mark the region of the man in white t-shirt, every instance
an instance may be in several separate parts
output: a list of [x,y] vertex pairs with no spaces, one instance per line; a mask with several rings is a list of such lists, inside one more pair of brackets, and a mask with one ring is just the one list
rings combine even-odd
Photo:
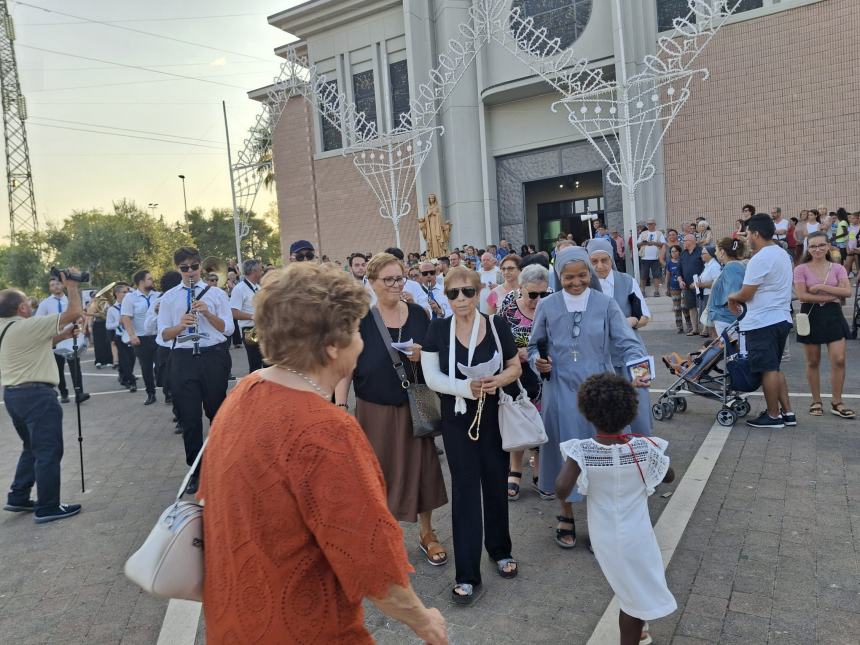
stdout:
[[742,288],[727,297],[729,307],[740,315],[742,302],[747,304],[747,312],[740,322],[740,330],[744,332],[750,368],[753,373],[761,374],[763,391],[768,408],[759,417],[746,421],[748,426],[764,428],[779,428],[798,425],[788,397],[788,386],[780,365],[792,322],[790,305],[792,296],[793,272],[791,259],[787,252],[774,242],[775,227],[772,218],[762,212],[747,220],[747,238],[754,253],[747,266]]
[[249,344],[244,335],[245,330],[254,327],[254,305],[253,300],[260,287],[259,285],[262,275],[262,264],[260,260],[254,259],[247,259],[242,263],[243,277],[232,290],[230,297],[230,305],[232,316],[239,326],[243,344],[245,348],[249,366],[249,374],[263,367],[262,355],[257,344],[253,342]]
[[771,210],[771,217],[774,223],[775,230],[774,237],[774,242],[784,249],[787,249],[787,235],[789,227],[789,221],[783,217],[781,207],[773,207]]
[[482,285],[480,303],[480,311],[485,314],[488,313],[487,302],[490,292],[500,283],[500,273],[499,269],[496,265],[496,258],[494,253],[486,252],[480,257],[481,267],[478,272]]
[[644,292],[649,275],[654,289],[653,296],[659,296],[660,283],[662,276],[661,252],[666,242],[663,232],[656,228],[656,220],[652,218],[646,221],[646,229],[640,233],[637,242],[637,247],[640,251],[640,278],[642,291]]

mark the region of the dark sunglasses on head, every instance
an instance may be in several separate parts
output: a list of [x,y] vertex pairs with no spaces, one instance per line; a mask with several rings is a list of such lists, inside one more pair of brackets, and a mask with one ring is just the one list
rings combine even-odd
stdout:
[[421,275],[425,277],[433,276],[437,275],[435,270],[430,270],[432,271],[421,271]]
[[200,263],[194,263],[190,265],[179,265],[178,268],[180,272],[185,273],[191,271],[197,271],[200,267]]
[[453,288],[446,290],[446,297],[452,301],[457,299],[462,291],[463,296],[467,298],[473,298],[476,294],[477,290],[472,287],[463,287],[461,288]]
[[297,253],[295,256],[295,260],[300,262],[303,261],[311,261],[315,259],[315,255],[313,251],[309,251],[304,253]]
[[540,292],[536,292],[530,291],[528,293],[529,298],[533,300],[539,297],[540,298],[544,298],[551,294],[547,291]]

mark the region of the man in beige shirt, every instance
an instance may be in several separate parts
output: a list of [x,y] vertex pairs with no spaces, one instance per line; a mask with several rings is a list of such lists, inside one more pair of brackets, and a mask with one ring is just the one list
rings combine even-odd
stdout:
[[[55,389],[59,381],[57,367],[52,349],[56,343],[72,336],[74,328],[62,331],[65,326],[78,320],[82,314],[81,301],[76,282],[72,281],[64,273],[60,276],[68,294],[68,307],[61,313],[35,318],[28,297],[17,289],[0,290],[0,383],[4,388],[4,403],[23,446],[4,510],[15,512],[34,512],[35,523],[45,523],[79,514],[81,507],[77,504],[61,504],[60,499],[60,463],[63,455],[62,412]],[[35,502],[29,498],[34,483],[38,489],[38,498]]]

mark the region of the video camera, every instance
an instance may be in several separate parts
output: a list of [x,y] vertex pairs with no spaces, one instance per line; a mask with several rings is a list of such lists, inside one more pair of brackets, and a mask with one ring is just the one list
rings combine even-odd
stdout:
[[69,271],[69,269],[63,269],[55,267],[50,268],[50,275],[57,280],[61,280],[61,274],[65,274],[67,279],[77,282],[90,282],[90,273],[88,272],[74,273]]

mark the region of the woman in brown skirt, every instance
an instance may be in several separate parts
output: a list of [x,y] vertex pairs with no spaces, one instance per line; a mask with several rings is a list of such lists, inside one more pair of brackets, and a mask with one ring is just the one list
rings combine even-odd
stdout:
[[383,339],[371,311],[360,323],[360,333],[365,346],[358,360],[353,380],[356,399],[356,416],[376,454],[386,481],[389,510],[398,521],[420,522],[419,545],[431,565],[438,566],[447,563],[447,554],[432,528],[432,511],[446,504],[448,500],[437,452],[432,438],[414,438],[408,397],[394,368],[387,348],[393,343],[411,341],[410,354],[400,353],[407,375],[414,381],[423,379],[420,366],[421,348],[429,323],[427,314],[420,306],[402,301],[406,270],[401,261],[393,255],[382,253],[373,257],[367,264],[367,279],[376,296],[378,310],[387,329],[387,337]]

